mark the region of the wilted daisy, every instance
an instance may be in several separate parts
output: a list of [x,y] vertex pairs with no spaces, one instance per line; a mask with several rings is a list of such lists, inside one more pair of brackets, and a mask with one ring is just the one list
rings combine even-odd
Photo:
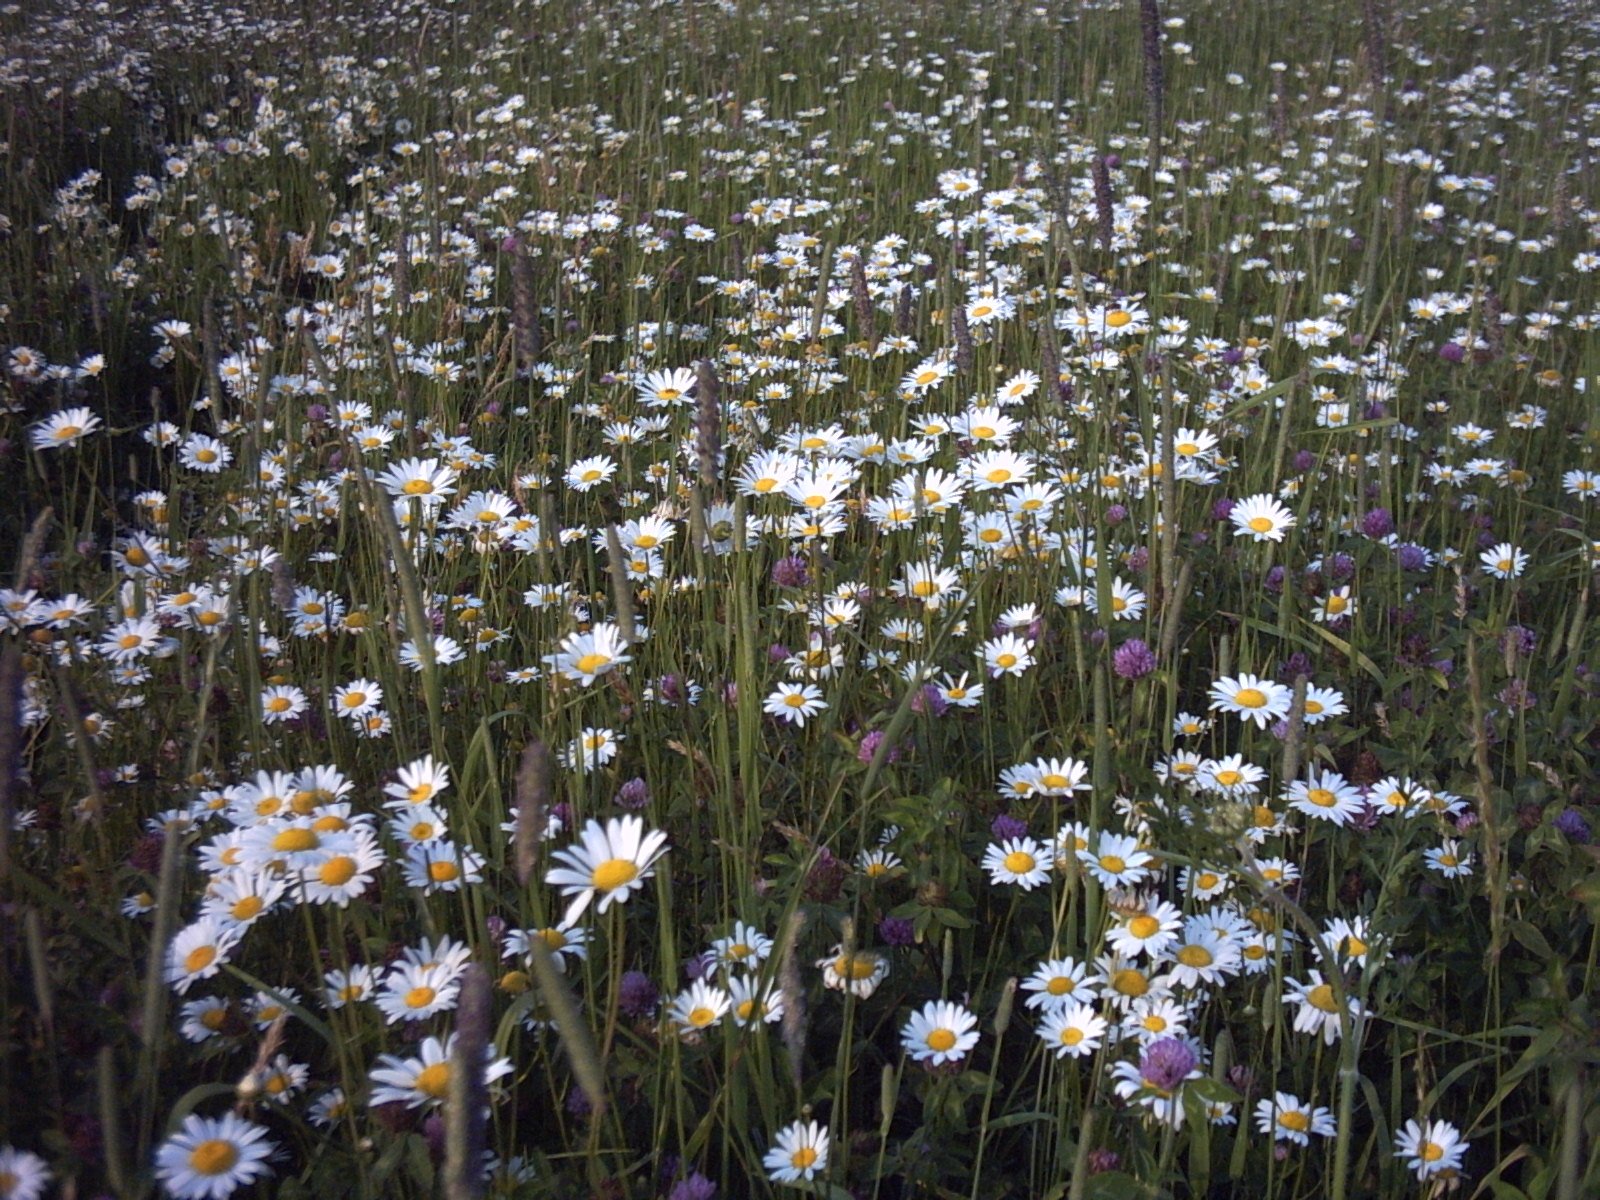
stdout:
[[1465,1154],[1470,1144],[1462,1139],[1460,1132],[1449,1122],[1438,1120],[1419,1121],[1411,1118],[1395,1137],[1396,1157],[1403,1159],[1407,1168],[1414,1171],[1419,1181],[1425,1181],[1436,1176],[1459,1171]]
[[1273,1098],[1259,1100],[1255,1108],[1256,1126],[1260,1132],[1272,1134],[1275,1141],[1290,1141],[1302,1146],[1308,1146],[1311,1134],[1331,1138],[1336,1132],[1335,1122],[1330,1109],[1306,1104],[1290,1093],[1276,1092]]
[[156,1177],[173,1200],[223,1200],[241,1186],[271,1174],[266,1161],[276,1151],[276,1145],[268,1139],[267,1130],[230,1112],[214,1119],[190,1113],[179,1128],[156,1151]]
[[913,1060],[934,1067],[959,1061],[975,1047],[979,1038],[976,1015],[961,1005],[946,1001],[929,1001],[920,1011],[913,1013],[901,1032],[902,1047]]
[[816,965],[822,969],[825,987],[835,990],[848,990],[859,999],[868,999],[889,973],[888,958],[870,951],[857,950],[847,954],[841,944],[827,957],[817,961]]
[[764,1156],[763,1164],[773,1182],[792,1183],[811,1180],[827,1168],[829,1137],[827,1128],[814,1121],[804,1122],[798,1121],[778,1132],[774,1140],[774,1144]]
[[597,911],[603,913],[614,903],[621,903],[654,874],[654,866],[667,849],[667,834],[659,830],[645,834],[642,818],[632,816],[609,819],[605,826],[590,818],[581,834],[581,844],[558,851],[553,855],[559,865],[546,874],[546,883],[560,888],[563,895],[573,897],[562,923],[571,924],[599,896]]
[[1281,542],[1289,528],[1295,525],[1296,519],[1291,511],[1271,495],[1263,493],[1248,497],[1235,504],[1229,514],[1229,519],[1240,535],[1246,535],[1258,542],[1266,541]]

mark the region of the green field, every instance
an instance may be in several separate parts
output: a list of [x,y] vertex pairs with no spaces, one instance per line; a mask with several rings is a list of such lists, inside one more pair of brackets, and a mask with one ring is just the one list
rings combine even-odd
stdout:
[[1600,610],[1591,615],[1600,560],[1600,16],[1588,3],[784,3],[171,2],[0,8],[0,678],[0,1200],[463,1197],[1254,1198],[1441,1196],[1576,1200],[1599,1195]]

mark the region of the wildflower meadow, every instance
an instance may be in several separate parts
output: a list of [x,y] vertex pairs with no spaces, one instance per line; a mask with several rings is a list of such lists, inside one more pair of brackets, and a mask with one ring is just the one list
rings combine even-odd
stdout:
[[911,1198],[1073,1200],[1425,1197],[1584,1200],[1600,1196],[1600,405],[1600,10],[1581,0],[996,0],[103,0],[12,0],[0,16],[0,1200]]

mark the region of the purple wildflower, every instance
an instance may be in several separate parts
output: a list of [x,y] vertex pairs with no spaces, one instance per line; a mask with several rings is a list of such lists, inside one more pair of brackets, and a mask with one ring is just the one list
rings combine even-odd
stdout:
[[1133,638],[1125,642],[1114,651],[1113,658],[1113,670],[1118,677],[1126,679],[1135,680],[1145,677],[1156,669],[1157,659],[1155,652],[1141,639]]

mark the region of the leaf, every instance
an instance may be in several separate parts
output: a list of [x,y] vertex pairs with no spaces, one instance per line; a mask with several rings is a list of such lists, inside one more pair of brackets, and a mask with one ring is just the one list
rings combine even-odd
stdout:
[[1112,1171],[1094,1175],[1087,1182],[1083,1193],[1088,1200],[1144,1200],[1148,1193],[1144,1185],[1132,1175],[1119,1171]]
[[1055,1115],[1049,1112],[1037,1111],[1025,1111],[1027,1112],[1014,1113],[989,1121],[987,1128],[991,1131],[997,1131],[1011,1128],[1038,1121],[1051,1121],[1055,1119]]
[[185,1118],[203,1102],[214,1097],[225,1096],[232,1098],[236,1093],[235,1084],[209,1083],[195,1086],[183,1094],[175,1103],[168,1114],[166,1127],[169,1133],[176,1132]]
[[1511,932],[1518,942],[1542,960],[1550,961],[1556,956],[1544,935],[1537,927],[1525,920],[1516,920],[1508,923]]

